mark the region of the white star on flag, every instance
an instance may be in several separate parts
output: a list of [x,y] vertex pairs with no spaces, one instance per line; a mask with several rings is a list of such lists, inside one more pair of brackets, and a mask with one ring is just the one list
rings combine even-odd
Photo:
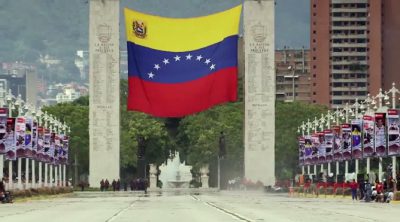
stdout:
[[181,57],[177,55],[174,57],[175,61],[180,61],[180,59]]
[[186,56],[186,60],[191,60],[192,56],[193,55],[189,54]]
[[199,61],[203,58],[200,54],[199,56],[197,56],[196,60]]
[[216,65],[214,64],[213,63],[210,67],[210,70],[214,70]]
[[153,79],[154,75],[151,71],[150,73],[148,73],[149,78],[152,79]]
[[164,59],[163,62],[165,65],[169,63],[169,60],[168,59]]
[[159,64],[155,64],[154,67],[154,69],[159,70],[157,69],[161,69],[160,68]]
[[209,65],[208,64],[212,61],[210,59],[206,59],[205,64]]

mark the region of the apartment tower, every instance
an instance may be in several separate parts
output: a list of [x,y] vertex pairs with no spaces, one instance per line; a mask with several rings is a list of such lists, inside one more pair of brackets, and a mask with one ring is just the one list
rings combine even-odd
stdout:
[[353,103],[356,98],[365,99],[368,93],[375,96],[380,89],[389,90],[393,82],[400,86],[400,13],[400,0],[311,0],[311,19],[310,52],[312,87],[312,103],[327,105],[331,107],[343,107],[347,102]]

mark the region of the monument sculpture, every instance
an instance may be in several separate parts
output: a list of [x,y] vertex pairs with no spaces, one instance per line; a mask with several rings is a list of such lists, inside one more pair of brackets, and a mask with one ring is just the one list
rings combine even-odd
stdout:
[[89,178],[89,183],[91,187],[100,187],[99,182],[103,179],[113,180],[119,178],[119,156],[120,152],[119,147],[119,108],[120,110],[119,100],[119,83],[119,15],[120,11],[119,4],[119,0],[90,0],[89,43],[89,55],[90,59],[89,70],[89,92],[90,98],[89,115],[90,157]]
[[274,184],[275,178],[274,173],[275,158],[274,154],[275,144],[275,79],[274,56],[274,14],[275,0],[246,0],[244,3],[244,26],[245,58],[245,160],[245,177],[254,182],[261,181],[265,186]]

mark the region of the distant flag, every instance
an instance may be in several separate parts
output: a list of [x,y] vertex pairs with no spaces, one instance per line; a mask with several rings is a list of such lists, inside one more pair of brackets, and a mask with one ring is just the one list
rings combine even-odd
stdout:
[[237,100],[237,48],[241,5],[231,9],[211,15],[201,17],[180,19],[176,18],[167,18],[140,13],[129,9],[125,9],[128,57],[129,86],[128,97],[128,110],[136,110],[160,117],[180,117],[202,111],[218,104]]

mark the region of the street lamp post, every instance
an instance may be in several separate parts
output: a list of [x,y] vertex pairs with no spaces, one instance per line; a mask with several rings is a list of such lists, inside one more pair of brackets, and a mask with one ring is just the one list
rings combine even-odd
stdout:
[[[358,101],[358,97],[357,99],[356,97],[355,102],[353,105],[355,108],[355,118],[358,119],[359,117],[359,108],[361,104]],[[355,174],[358,175],[359,171],[359,160],[357,159],[355,159]],[[361,129],[362,131],[362,126]]]
[[[42,179],[42,163],[40,160],[38,163],[38,187],[42,187],[43,186]],[[39,135],[39,126],[43,125],[42,124],[42,114],[43,114],[40,109],[36,114],[37,122],[37,138]]]
[[[6,97],[6,101],[8,106],[8,117],[11,118],[12,116],[12,111],[14,108],[12,99],[13,99],[12,93],[10,88],[9,92]],[[14,185],[13,178],[13,161],[11,160],[9,160],[9,169],[8,167],[9,172],[9,176],[8,189],[13,189],[13,183]]]
[[[314,130],[313,128],[314,133],[317,133],[317,128],[319,123],[317,119],[317,118],[316,116],[313,122],[313,126]],[[318,165],[314,164],[314,175],[317,175],[317,166]]]
[[[381,87],[377,96],[374,98],[378,98],[379,104],[378,102],[378,107],[379,109],[377,110],[382,110],[382,106],[383,98],[385,98],[385,95],[383,93]],[[383,161],[382,157],[379,157],[378,175],[379,181],[382,181],[383,174],[382,165],[382,161]]]
[[[319,124],[321,132],[325,131],[324,130],[325,117],[324,114],[321,114],[320,122],[320,126]],[[324,165],[325,164],[321,163],[321,171],[320,171],[321,173],[324,172]],[[324,146],[323,149],[326,149]],[[324,150],[325,152],[326,155],[326,150]]]
[[[392,88],[387,92],[390,93],[391,93],[392,103],[392,109],[396,109],[396,93],[400,93],[400,91],[395,87],[395,83],[392,83]],[[397,175],[396,168],[396,156],[392,156],[392,178],[396,178],[396,173]],[[394,186],[395,188],[397,187],[395,186]]]
[[[47,187],[48,187],[48,164],[49,163],[45,162],[44,169],[44,174],[45,172],[44,179],[44,186]],[[46,130],[47,130],[49,117],[47,113],[47,111],[45,111],[44,116],[44,134]]]
[[[345,113],[345,122],[348,123],[349,123],[349,115],[351,108],[350,108],[348,103],[347,102],[344,109]],[[348,172],[348,160],[346,160],[345,163],[345,175],[348,174],[349,170]]]
[[[17,177],[18,179],[17,184],[17,188],[21,190],[22,188],[22,158],[18,158],[17,156],[18,168],[18,173]],[[22,102],[21,95],[19,94],[14,105],[15,105],[17,112],[17,118],[19,117],[21,113],[21,109],[23,101]]]
[[[307,130],[307,134],[308,136],[310,135],[310,131],[312,126],[312,122],[311,124],[310,119],[308,119],[306,125]],[[309,176],[311,172],[310,169],[310,165],[307,165],[307,173]]]

